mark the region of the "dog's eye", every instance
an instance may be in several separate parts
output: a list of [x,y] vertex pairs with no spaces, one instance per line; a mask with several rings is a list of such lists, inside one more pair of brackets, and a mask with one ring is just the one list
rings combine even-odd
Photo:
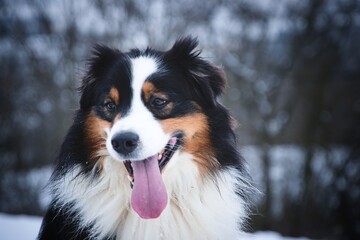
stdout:
[[116,109],[116,104],[113,102],[109,102],[105,104],[106,109],[110,112],[114,112]]
[[164,107],[168,104],[168,101],[166,99],[158,98],[157,97],[152,99],[150,105],[151,103],[151,107],[158,109],[160,109]]

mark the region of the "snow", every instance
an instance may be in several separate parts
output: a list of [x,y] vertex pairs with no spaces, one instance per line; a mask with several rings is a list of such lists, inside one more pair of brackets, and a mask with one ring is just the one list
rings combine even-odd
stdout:
[[0,213],[0,239],[5,240],[31,240],[36,239],[38,233],[40,228],[41,222],[41,217],[30,216],[22,215],[11,215]]
[[[36,239],[38,233],[41,225],[42,218],[40,217],[21,215],[11,215],[0,213],[0,240],[32,240]],[[302,240],[306,240],[306,238],[294,238],[284,237],[279,234],[275,232],[257,232],[255,233],[246,233],[240,238],[243,240]]]
[[261,232],[249,233],[244,234],[243,238],[240,239],[243,240],[306,240],[309,238],[302,237],[298,238],[286,237],[282,236],[278,233],[277,232],[265,231],[259,231]]

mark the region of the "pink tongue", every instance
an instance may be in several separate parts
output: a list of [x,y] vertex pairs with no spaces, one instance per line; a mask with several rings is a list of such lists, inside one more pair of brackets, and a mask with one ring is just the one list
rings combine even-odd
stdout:
[[145,219],[155,218],[159,217],[162,212],[166,206],[168,201],[167,194],[162,178],[158,164],[158,159],[157,154],[142,161],[132,161],[132,165],[134,173],[134,179],[135,179],[132,192],[131,201],[132,208],[137,212],[139,216]]

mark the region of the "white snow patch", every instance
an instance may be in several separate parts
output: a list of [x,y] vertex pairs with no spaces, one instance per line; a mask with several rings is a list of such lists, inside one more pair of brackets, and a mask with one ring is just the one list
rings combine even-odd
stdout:
[[[18,215],[17,216],[8,214],[0,213],[0,240],[33,240],[37,237],[41,224],[42,218],[34,216]],[[244,233],[239,240],[296,240],[305,240],[308,238],[298,238],[282,237],[279,233],[273,232],[258,232],[254,233]]]
[[5,240],[33,240],[37,237],[41,224],[41,217],[30,216],[22,215],[11,215],[0,213],[0,239]]
[[306,240],[309,238],[302,237],[298,238],[286,237],[282,236],[278,233],[277,232],[265,231],[258,231],[260,232],[250,233],[244,233],[243,238],[240,239],[249,240]]

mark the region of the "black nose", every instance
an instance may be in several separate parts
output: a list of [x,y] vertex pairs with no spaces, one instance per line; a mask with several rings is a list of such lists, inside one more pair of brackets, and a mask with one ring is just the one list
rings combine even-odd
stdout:
[[115,135],[112,139],[111,142],[111,143],[115,151],[121,154],[126,155],[132,152],[137,148],[139,140],[139,136],[137,134],[130,132],[126,132]]

